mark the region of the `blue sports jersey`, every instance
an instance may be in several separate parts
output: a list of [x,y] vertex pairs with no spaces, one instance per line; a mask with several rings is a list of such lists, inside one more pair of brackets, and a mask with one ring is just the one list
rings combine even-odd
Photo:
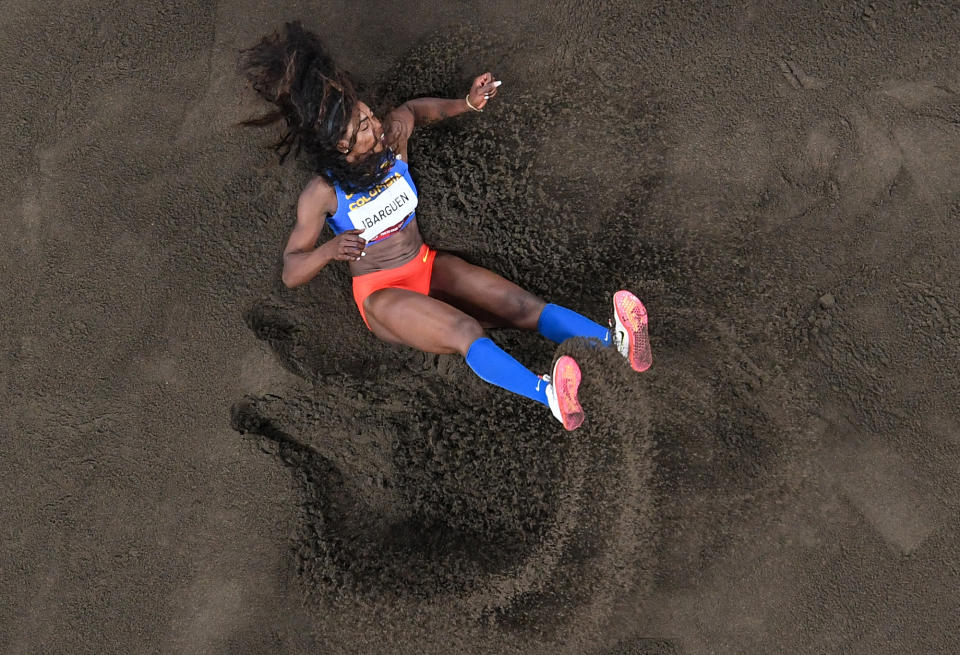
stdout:
[[413,220],[418,200],[416,189],[407,165],[398,155],[389,173],[381,183],[362,193],[345,193],[339,183],[334,183],[338,204],[336,213],[327,219],[336,235],[351,229],[364,229],[360,235],[368,244],[380,241],[400,231]]

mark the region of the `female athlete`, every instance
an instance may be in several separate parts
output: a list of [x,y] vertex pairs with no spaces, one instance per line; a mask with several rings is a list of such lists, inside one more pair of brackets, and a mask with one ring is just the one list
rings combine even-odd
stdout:
[[[407,164],[408,142],[417,126],[469,112],[481,112],[501,86],[489,72],[478,76],[463,99],[416,98],[388,111],[381,121],[361,99],[347,75],[336,68],[318,37],[294,22],[241,53],[240,69],[260,96],[276,106],[270,113],[242,124],[263,126],[284,120],[287,130],[276,147],[282,162],[292,148],[315,175],[299,196],[296,223],[284,250],[283,283],[289,288],[307,283],[333,260],[348,261],[352,275],[354,297],[363,321],[377,338],[432,353],[459,353],[481,379],[544,404],[568,431],[580,426],[585,416],[577,395],[582,373],[573,358],[565,355],[556,361],[551,375],[537,376],[484,335],[484,328],[509,327],[533,330],[558,343],[570,337],[587,337],[618,349],[638,372],[651,366],[645,306],[629,291],[618,291],[613,298],[615,325],[610,330],[571,310],[545,301],[495,273],[424,245],[417,223],[418,195]],[[317,245],[325,223],[331,226],[334,237]]]

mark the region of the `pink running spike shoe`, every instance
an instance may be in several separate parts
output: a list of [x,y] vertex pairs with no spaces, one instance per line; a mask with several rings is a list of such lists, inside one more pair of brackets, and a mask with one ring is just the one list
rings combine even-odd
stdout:
[[551,411],[556,418],[560,420],[566,430],[571,431],[576,429],[583,423],[585,416],[578,398],[578,389],[582,378],[580,369],[573,357],[563,356],[557,360],[554,366],[552,375],[544,375],[540,376],[547,384],[546,393]]
[[641,372],[649,369],[652,363],[652,354],[648,334],[648,320],[647,313],[643,304],[635,295],[625,289],[614,293],[613,300],[615,325],[613,329],[613,335],[614,345],[622,355],[628,359],[632,368],[636,371]]

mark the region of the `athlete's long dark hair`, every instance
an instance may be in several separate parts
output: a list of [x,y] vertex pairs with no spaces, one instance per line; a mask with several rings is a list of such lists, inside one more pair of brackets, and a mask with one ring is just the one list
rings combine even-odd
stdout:
[[[380,153],[372,153],[352,164],[347,163],[345,154],[338,150],[337,142],[344,137],[358,102],[357,90],[346,73],[337,68],[318,37],[296,22],[285,23],[284,33],[274,32],[252,47],[241,51],[239,69],[260,96],[275,105],[276,109],[262,116],[241,121],[244,126],[266,126],[284,120],[288,130],[274,146],[282,163],[292,150],[313,172],[349,191],[364,190],[382,181],[389,171],[394,156],[389,148]],[[355,132],[348,147],[353,148],[357,137]]]

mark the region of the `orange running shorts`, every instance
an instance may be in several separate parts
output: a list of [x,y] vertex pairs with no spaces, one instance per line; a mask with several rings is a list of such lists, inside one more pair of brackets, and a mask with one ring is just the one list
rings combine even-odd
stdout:
[[365,274],[353,277],[353,294],[362,318],[369,329],[363,305],[366,298],[376,291],[387,288],[398,288],[407,289],[425,295],[429,294],[432,271],[436,251],[423,244],[418,253],[411,261],[399,267]]

